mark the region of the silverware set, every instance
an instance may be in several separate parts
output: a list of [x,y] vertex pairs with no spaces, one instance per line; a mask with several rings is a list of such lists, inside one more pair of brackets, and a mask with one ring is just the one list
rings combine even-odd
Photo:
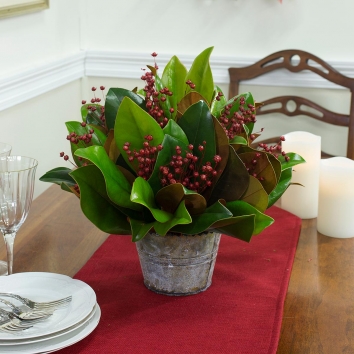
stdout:
[[[69,305],[72,299],[72,295],[58,300],[47,302],[36,302],[13,293],[0,293],[0,303],[6,305],[10,310],[6,310],[0,307],[0,331],[8,333],[12,333],[24,330],[30,328],[35,324],[45,320],[52,316],[53,312],[58,309]],[[24,304],[20,306],[16,306],[11,302],[2,298],[3,297],[8,297],[13,298]]]

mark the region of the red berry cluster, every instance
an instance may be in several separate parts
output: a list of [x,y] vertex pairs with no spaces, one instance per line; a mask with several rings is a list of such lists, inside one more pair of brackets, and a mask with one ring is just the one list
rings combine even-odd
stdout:
[[[163,187],[171,184],[180,183],[184,185],[185,187],[198,193],[202,193],[206,188],[211,186],[213,178],[219,173],[216,169],[222,158],[218,155],[214,155],[214,167],[209,161],[204,164],[202,163],[203,155],[200,159],[192,153],[194,146],[190,143],[184,157],[182,155],[182,151],[180,147],[176,145],[176,155],[173,155],[171,160],[168,166],[160,166],[160,180]],[[201,145],[197,148],[201,151],[204,151],[204,146]],[[205,146],[207,142],[203,142]]]
[[80,194],[80,190],[78,184],[75,184],[73,187],[76,193]]
[[[90,128],[89,132],[82,135],[78,135],[74,132],[70,133],[66,138],[67,140],[71,140],[69,141],[74,144],[78,144],[80,140],[88,144],[90,143],[92,139],[92,135],[94,132],[94,130]],[[83,122],[82,121],[81,126],[85,127],[87,123]]]
[[162,145],[160,144],[157,146],[150,146],[150,143],[153,139],[152,135],[148,135],[143,138],[146,140],[143,144],[143,148],[138,151],[134,150],[133,153],[130,149],[130,143],[128,142],[124,143],[123,150],[127,153],[129,162],[132,163],[135,159],[139,162],[137,175],[147,180],[150,177],[153,171],[155,165],[157,153],[163,149]]
[[215,100],[220,101],[222,96],[223,96],[223,93],[222,92],[218,92],[216,98],[215,96]]
[[[93,104],[100,103],[101,101],[101,99],[97,97],[96,98],[95,92],[97,89],[96,87],[92,87],[91,90],[92,91],[94,96],[90,101]],[[104,106],[100,106],[100,117],[99,117],[101,121],[103,126],[105,126],[105,108]],[[94,112],[97,110],[97,107],[95,106],[88,105],[87,108],[89,111]],[[105,97],[103,91],[105,90],[105,86],[100,86],[100,89],[102,92],[103,99],[105,99]],[[83,105],[87,103],[87,101],[86,100],[82,100],[82,102],[81,102]]]
[[[163,109],[161,109],[160,104],[166,101],[166,96],[172,96],[173,93],[166,87],[158,91],[156,89],[154,76],[154,72],[149,71],[140,77],[147,83],[143,89],[145,91],[145,95],[146,107],[148,108],[148,112],[159,124],[163,128],[168,123],[168,119],[165,115]],[[170,111],[172,114],[175,110],[171,107]]]
[[196,85],[190,80],[187,80],[186,83],[191,89],[195,89]]
[[260,143],[258,144],[259,148],[266,152],[270,153],[277,158],[281,155],[284,156],[286,162],[288,162],[290,159],[282,149],[281,142],[286,140],[284,136],[281,136],[279,141],[277,144],[273,145],[269,145],[264,143]]
[[[231,141],[235,136],[243,133],[244,129],[243,125],[251,122],[256,123],[255,108],[253,105],[249,104],[246,106],[245,97],[241,97],[239,98],[235,98],[234,102],[235,102],[239,99],[240,100],[239,105],[239,110],[231,114],[231,109],[235,103],[227,104],[219,117],[219,121],[224,129],[226,134]],[[218,93],[218,97],[220,97]]]

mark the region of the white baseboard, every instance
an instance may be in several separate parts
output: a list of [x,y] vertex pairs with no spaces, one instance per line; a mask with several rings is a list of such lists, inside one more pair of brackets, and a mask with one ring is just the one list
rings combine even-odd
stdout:
[[[142,73],[141,69],[148,64],[153,65],[153,59],[149,53],[117,52],[88,50],[48,63],[23,71],[11,76],[0,78],[0,111],[4,110],[27,100],[45,93],[68,83],[86,76],[139,79]],[[285,70],[279,70],[248,82],[253,85],[322,88],[340,88],[328,82],[315,74],[308,72],[303,72],[296,75]],[[216,84],[229,84],[228,68],[247,66],[256,62],[259,58],[246,58],[220,57],[211,56],[211,66]],[[328,62],[341,73],[350,77],[354,77],[354,62],[338,62]],[[162,70],[172,55],[166,54],[159,54],[157,58],[158,64]],[[182,55],[178,58],[189,68],[195,56]]]

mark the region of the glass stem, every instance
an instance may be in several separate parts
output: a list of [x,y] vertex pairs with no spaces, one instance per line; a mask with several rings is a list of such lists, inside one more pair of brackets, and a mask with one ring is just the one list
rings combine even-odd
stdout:
[[13,272],[13,254],[14,244],[16,233],[15,231],[14,233],[12,233],[4,234],[4,239],[6,247],[7,255],[8,275],[11,275]]

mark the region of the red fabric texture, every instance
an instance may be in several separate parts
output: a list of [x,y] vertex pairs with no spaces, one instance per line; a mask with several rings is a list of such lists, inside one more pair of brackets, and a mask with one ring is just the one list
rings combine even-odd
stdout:
[[223,354],[251,354],[276,353],[282,320],[283,307],[301,226],[301,219],[276,207],[271,207],[267,213],[275,219],[275,223],[261,234],[253,237],[249,244],[227,236],[222,236],[211,287],[204,292],[186,297],[174,297],[157,294],[147,289],[144,285],[136,249],[129,236],[110,236],[75,277],[89,284],[97,294],[97,301],[103,311],[99,326],[84,340],[60,351],[67,354],[88,353],[144,353]]

